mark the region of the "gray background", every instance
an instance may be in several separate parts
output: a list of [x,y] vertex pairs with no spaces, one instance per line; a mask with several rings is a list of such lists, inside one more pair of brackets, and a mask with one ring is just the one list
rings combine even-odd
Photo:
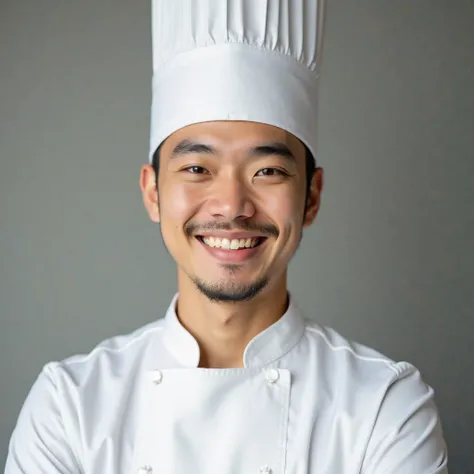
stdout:
[[[427,382],[434,387],[450,451],[451,474],[474,473],[473,425],[474,421],[474,263],[473,259],[474,217],[474,1],[336,1],[329,3],[321,94],[319,160],[326,169],[326,185],[320,217],[307,233],[291,267],[290,286],[303,310],[313,318],[398,360],[408,360],[418,366]],[[6,452],[9,437],[25,395],[45,362],[89,350],[103,338],[130,331],[162,315],[175,289],[175,267],[162,245],[158,227],[147,220],[138,186],[139,168],[147,156],[151,69],[149,1],[109,0],[2,0],[0,10],[0,299],[1,303],[0,364],[0,465]]]

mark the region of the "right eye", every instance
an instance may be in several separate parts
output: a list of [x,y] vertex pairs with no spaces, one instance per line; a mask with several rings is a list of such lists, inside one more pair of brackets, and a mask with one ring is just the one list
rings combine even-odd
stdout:
[[194,165],[184,169],[183,171],[186,171],[192,174],[204,174],[209,172],[204,168],[204,167],[196,165]]

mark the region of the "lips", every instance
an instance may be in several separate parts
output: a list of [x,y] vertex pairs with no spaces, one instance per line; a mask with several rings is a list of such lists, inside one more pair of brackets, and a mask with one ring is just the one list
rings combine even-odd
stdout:
[[222,263],[243,264],[259,253],[267,239],[266,237],[249,237],[245,239],[235,239],[221,238],[209,236],[196,236],[196,240],[201,244],[204,250],[214,258]]
[[239,250],[243,249],[254,248],[261,244],[264,238],[260,237],[234,238],[230,238],[213,236],[199,236],[200,240],[206,245],[212,248],[218,248],[228,250]]

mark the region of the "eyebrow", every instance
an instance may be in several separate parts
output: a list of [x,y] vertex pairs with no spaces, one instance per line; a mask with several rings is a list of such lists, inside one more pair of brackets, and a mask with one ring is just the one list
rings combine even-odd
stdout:
[[216,150],[211,146],[201,143],[195,142],[186,139],[179,142],[174,148],[171,154],[171,159],[174,159],[184,155],[191,154],[215,154]]
[[250,156],[263,157],[273,155],[282,157],[292,162],[296,162],[295,157],[291,151],[288,146],[283,143],[279,142],[272,142],[266,144],[257,146],[252,148],[250,152]]
[[[251,148],[248,154],[249,156],[258,157],[263,157],[273,155],[282,157],[292,162],[296,162],[295,156],[291,151],[288,146],[281,142],[271,142],[260,145]],[[218,154],[217,150],[213,147],[204,143],[194,142],[185,138],[175,146],[171,154],[171,160],[188,154]]]

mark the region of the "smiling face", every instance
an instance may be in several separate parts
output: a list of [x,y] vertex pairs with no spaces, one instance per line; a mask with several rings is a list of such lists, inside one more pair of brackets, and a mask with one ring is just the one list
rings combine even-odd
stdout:
[[212,301],[241,301],[250,299],[261,292],[279,289],[286,285],[286,268],[300,241],[303,227],[311,224],[317,214],[322,184],[322,169],[317,169],[313,177],[305,213],[306,180],[305,147],[297,138],[282,129],[260,123],[223,121],[200,123],[183,128],[170,136],[160,147],[160,167],[158,183],[159,201],[156,195],[155,174],[150,164],[142,167],[141,182],[145,205],[152,220],[160,223],[164,242],[178,266],[178,279],[181,285],[191,282]]

